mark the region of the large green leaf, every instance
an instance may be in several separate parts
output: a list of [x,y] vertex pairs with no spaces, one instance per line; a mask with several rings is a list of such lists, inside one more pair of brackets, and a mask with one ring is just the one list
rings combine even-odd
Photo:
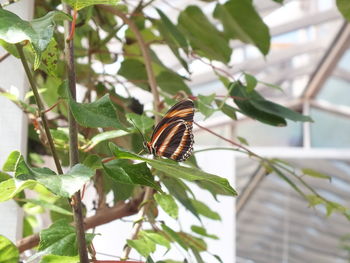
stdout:
[[148,91],[150,90],[148,83],[147,73],[146,70],[145,66],[141,61],[134,59],[125,59],[121,64],[121,66],[118,72],[118,75],[120,75],[137,86]]
[[181,178],[190,181],[207,181],[211,183],[222,187],[224,191],[228,194],[232,195],[236,195],[236,191],[232,188],[227,180],[218,176],[204,172],[198,169],[187,167],[181,166],[177,163],[164,160],[161,159],[157,160],[148,159],[132,153],[121,149],[114,144],[110,143],[109,146],[112,152],[117,158],[121,159],[125,159],[138,160],[146,162],[150,165],[157,170],[162,172],[169,176],[176,178]]
[[[54,223],[47,229],[40,231],[40,241],[38,249],[40,251],[40,255],[46,254],[50,254],[64,256],[74,256],[78,255],[78,251],[76,239],[76,232],[74,227],[70,225],[67,221],[63,220],[59,220]],[[91,242],[95,234],[86,234],[87,243]]]
[[198,213],[208,218],[215,220],[221,220],[221,219],[220,215],[216,212],[210,209],[207,205],[200,201],[196,200],[192,199],[194,200],[191,200],[192,203]]
[[306,116],[275,103],[265,99],[255,90],[248,91],[247,87],[240,82],[233,82],[230,87],[231,91],[230,94],[235,97],[234,101],[242,112],[244,114],[254,119],[256,119],[264,123],[276,126],[286,126],[286,118],[293,121],[310,122],[313,120],[308,116]]
[[336,0],[336,3],[339,10],[342,14],[344,17],[345,18],[350,21],[350,1],[346,0]]
[[270,37],[269,30],[259,15],[254,8],[251,0],[231,0],[222,5],[218,3],[214,12],[214,16],[221,21],[224,27],[224,32],[226,36],[231,39],[238,39],[245,43],[249,43],[255,45],[265,56],[268,52],[270,47]]
[[48,13],[43,17],[35,19],[30,22],[23,20],[15,14],[9,11],[0,8],[0,39],[8,43],[14,44],[19,43],[26,40],[30,42],[32,45],[36,55],[34,65],[34,69],[36,69],[40,66],[42,52],[44,51],[49,44],[52,38],[55,24],[55,20],[71,19],[70,17],[64,13],[60,11],[52,11]]
[[0,236],[0,263],[15,263],[19,262],[19,252],[17,248],[10,240],[5,237],[1,235]]
[[10,154],[10,158],[13,162],[13,157],[18,157],[14,168],[15,178],[10,179],[1,183],[0,185],[0,189],[3,188],[6,193],[0,200],[11,198],[16,194],[26,188],[34,186],[37,182],[43,185],[55,194],[64,197],[70,197],[77,191],[95,174],[93,170],[81,164],[77,164],[66,173],[61,175],[57,175],[51,170],[47,168],[37,168],[29,167],[25,162],[23,157],[16,151]]
[[121,123],[120,123],[116,114],[116,110],[111,101],[108,94],[106,94],[102,97],[95,101],[91,103],[77,103],[72,97],[68,89],[67,81],[62,83],[59,91],[62,97],[68,100],[68,103],[75,119],[81,126],[88,127],[96,128],[103,127],[112,127],[118,129],[125,129]]
[[111,5],[115,5],[120,1],[118,0],[64,0],[62,1],[68,3],[71,7],[77,10],[79,10],[85,7],[93,5],[102,4]]
[[172,217],[176,219],[178,216],[178,207],[174,199],[171,195],[165,194],[160,194],[156,193],[154,196],[154,197],[156,201],[165,212]]
[[108,164],[103,164],[103,167],[106,172],[114,181],[126,184],[130,184],[134,185],[136,184],[149,186],[161,192],[160,186],[154,181],[154,178],[150,170],[147,166],[145,162],[140,163],[136,164],[132,164],[125,162],[120,162],[119,160],[115,160],[107,163]]
[[78,256],[72,257],[67,256],[49,255],[44,255],[39,263],[79,263],[80,261]]
[[0,198],[0,202],[3,202],[13,198],[15,196],[19,193],[25,189],[30,188],[34,188],[32,187],[36,186],[37,182],[33,180],[28,180],[24,181],[15,179],[16,178],[12,178],[7,180],[0,183],[0,194],[1,192]]
[[193,49],[198,55],[203,56],[208,58],[208,59],[221,61],[225,63],[229,63],[232,51],[228,44],[228,39],[225,38],[220,31],[218,31],[214,25],[210,23],[207,17],[198,6],[193,6],[188,6],[185,10],[180,13],[178,20],[178,24],[180,29],[189,40],[191,45]]

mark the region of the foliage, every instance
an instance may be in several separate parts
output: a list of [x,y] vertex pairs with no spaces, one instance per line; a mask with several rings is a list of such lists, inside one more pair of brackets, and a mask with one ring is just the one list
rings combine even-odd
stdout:
[[[270,88],[275,86],[257,80],[252,74],[244,73],[240,79],[236,79],[217,69],[212,63],[226,65],[230,63],[233,50],[230,44],[234,39],[252,45],[265,57],[270,49],[269,29],[250,0],[204,1],[213,3],[212,14],[196,5],[185,6],[180,12],[176,21],[169,18],[166,11],[152,6],[152,1],[140,1],[136,8],[115,0],[62,0],[74,9],[72,16],[61,11],[61,1],[40,0],[35,2],[35,20],[26,21],[9,11],[0,8],[0,43],[10,54],[30,64],[32,70],[27,76],[40,92],[46,108],[53,105],[47,127],[43,120],[40,105],[34,103],[35,92],[28,94],[28,101],[23,101],[6,92],[0,94],[12,101],[28,115],[31,122],[29,129],[30,148],[28,161],[17,151],[12,152],[3,166],[0,176],[0,201],[15,199],[25,210],[24,231],[26,236],[38,231],[35,216],[48,210],[53,224],[46,229],[39,229],[40,239],[38,250],[31,259],[41,258],[42,263],[66,262],[71,263],[79,261],[78,256],[76,229],[71,225],[72,219],[71,204],[77,201],[72,196],[86,184],[92,181],[97,193],[95,199],[97,213],[108,210],[107,206],[129,206],[123,217],[136,211],[143,212],[135,225],[140,227],[125,243],[135,250],[149,262],[153,262],[153,253],[162,247],[168,250],[177,247],[192,254],[197,262],[204,262],[203,254],[209,254],[206,239],[219,239],[203,226],[192,225],[189,232],[172,228],[168,222],[158,218],[158,206],[174,220],[181,221],[179,210],[183,207],[202,223],[202,219],[221,220],[221,216],[204,202],[197,199],[190,187],[195,184],[205,191],[209,191],[216,200],[218,195],[235,196],[236,192],[225,178],[201,170],[197,163],[195,154],[183,164],[163,158],[150,158],[142,152],[142,137],[149,138],[155,124],[155,116],[164,112],[180,98],[189,97],[193,99],[198,113],[208,119],[214,114],[221,113],[236,121],[238,113],[272,126],[286,126],[288,121],[313,122],[310,118],[264,98],[259,92],[258,85]],[[233,149],[253,157],[269,172],[273,172],[283,179],[308,202],[310,206],[323,205],[329,215],[334,211],[350,216],[349,210],[339,204],[326,199],[313,189],[302,176],[331,180],[329,176],[307,168],[297,172],[289,165],[279,160],[267,160],[253,153],[242,145],[232,142]],[[188,85],[191,72],[197,70],[190,65],[193,59],[212,67],[214,73],[227,89],[227,94],[221,98],[214,93],[193,95]],[[80,162],[60,175],[44,165],[41,155],[49,155],[56,151],[63,166],[68,166],[70,141],[74,137],[67,128],[70,114],[79,125],[77,138]],[[76,30],[65,34],[74,34],[74,65],[63,56],[65,44],[73,40],[65,39],[61,22],[73,20]],[[18,261],[19,252],[11,242],[0,235],[0,263]],[[131,87],[143,90],[157,100],[156,88],[162,96],[160,105],[150,111],[145,111],[142,98],[134,97]],[[164,57],[157,53],[157,45],[166,46],[182,66],[181,71],[170,67]],[[83,92],[78,103],[68,84],[66,73],[75,69],[77,83]],[[337,0],[339,9],[347,19],[349,7],[346,1]],[[36,192],[37,198],[26,198],[24,188]],[[140,230],[143,221],[150,221],[151,228]],[[88,232],[85,236],[88,244],[92,242],[94,235]],[[111,203],[106,203],[106,196],[111,193],[114,197]],[[247,146],[247,141],[240,136],[239,141]],[[222,262],[219,256],[212,255],[217,262]],[[179,262],[171,259],[156,262]]]

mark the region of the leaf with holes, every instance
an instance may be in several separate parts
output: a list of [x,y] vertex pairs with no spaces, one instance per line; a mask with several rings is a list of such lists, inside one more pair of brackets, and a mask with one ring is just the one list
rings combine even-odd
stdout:
[[63,20],[67,19],[71,19],[68,15],[60,11],[52,11],[48,13],[43,17],[35,19],[31,21],[27,21],[23,20],[15,14],[9,11],[0,8],[0,39],[8,43],[14,44],[19,43],[26,40],[30,42],[35,52],[35,56],[34,69],[38,68],[40,64],[43,51],[46,49],[52,39],[55,25],[55,21]]

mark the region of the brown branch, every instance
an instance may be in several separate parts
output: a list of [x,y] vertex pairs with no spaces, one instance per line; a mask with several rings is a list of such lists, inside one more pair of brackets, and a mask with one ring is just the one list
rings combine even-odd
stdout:
[[4,54],[4,55],[0,57],[0,63],[4,61],[4,60],[10,56],[10,53],[8,53]]
[[[105,208],[100,210],[94,215],[84,219],[84,229],[87,230],[110,222],[114,220],[129,216],[138,213],[138,206],[140,205],[142,198],[137,198],[127,203],[122,203],[110,208]],[[23,252],[34,247],[38,245],[40,240],[38,233],[33,235],[29,236],[17,241],[17,246],[20,252]]]

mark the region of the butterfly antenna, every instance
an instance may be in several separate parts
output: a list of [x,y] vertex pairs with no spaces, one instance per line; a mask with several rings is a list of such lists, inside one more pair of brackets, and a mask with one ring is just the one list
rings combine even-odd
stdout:
[[132,119],[129,120],[133,123],[134,126],[138,131],[141,135],[145,144],[147,142],[146,139],[143,134],[140,130],[136,125]]

